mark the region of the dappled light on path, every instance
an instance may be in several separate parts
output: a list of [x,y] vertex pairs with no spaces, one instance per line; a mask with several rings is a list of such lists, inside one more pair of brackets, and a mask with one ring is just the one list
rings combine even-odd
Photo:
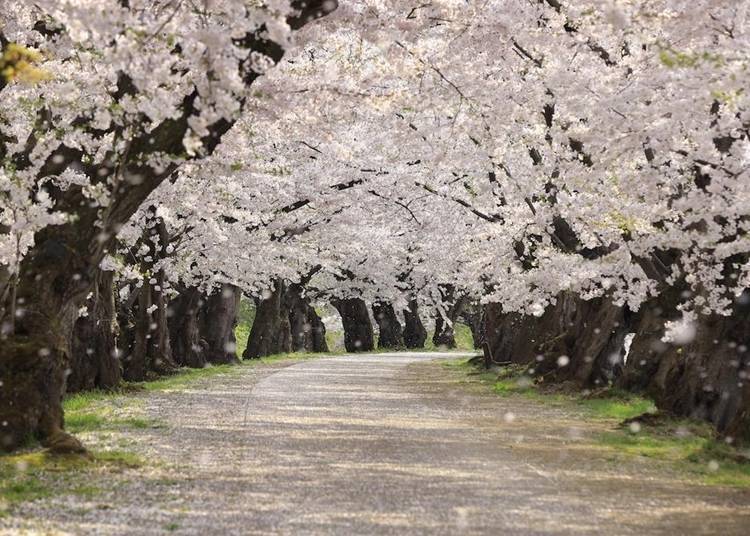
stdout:
[[30,506],[28,522],[74,532],[87,531],[109,534],[159,533],[171,526],[181,534],[336,533],[340,534],[455,533],[580,534],[745,534],[750,521],[748,492],[697,486],[646,461],[613,464],[589,439],[600,424],[586,422],[560,408],[544,406],[535,401],[494,397],[463,384],[434,359],[458,355],[404,353],[337,357],[304,362],[272,372],[240,367],[235,374],[211,377],[185,391],[149,394],[145,399],[148,414],[167,423],[167,429],[122,432],[137,440],[139,450],[162,465],[126,477],[97,502],[107,502],[106,512],[79,498]]

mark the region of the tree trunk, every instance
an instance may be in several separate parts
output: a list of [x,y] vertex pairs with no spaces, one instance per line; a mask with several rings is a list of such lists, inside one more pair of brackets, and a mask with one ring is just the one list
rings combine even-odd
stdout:
[[483,341],[482,324],[483,322],[481,309],[478,304],[474,303],[463,311],[459,317],[468,325],[471,331],[473,342],[473,349],[481,349]]
[[169,239],[166,226],[162,219],[156,216],[156,207],[150,207],[142,242],[149,248],[140,270],[145,274],[139,294],[135,322],[134,341],[131,352],[123,359],[123,377],[129,381],[144,381],[150,371],[161,374],[173,371],[177,366],[172,357],[168,323],[168,300],[165,293],[166,277],[163,269],[157,268],[157,261],[166,257]]
[[677,320],[681,315],[676,308],[680,301],[678,290],[670,292],[667,288],[660,296],[642,304],[633,327],[635,335],[631,345],[623,376],[619,379],[618,384],[622,388],[639,392],[647,391],[656,392],[660,390],[655,382],[655,378],[661,366],[662,358],[672,359],[670,345],[661,341],[664,334],[665,322]]
[[579,296],[568,293],[564,293],[558,296],[557,304],[553,307],[549,318],[552,322],[545,325],[552,330],[546,333],[548,340],[544,341],[545,333],[537,333],[539,343],[536,348],[539,352],[533,367],[535,375],[543,378],[545,382],[570,382],[577,387],[582,388],[607,386],[621,374],[625,352],[625,338],[630,331],[633,315],[626,308],[615,306],[608,298],[597,298],[583,301]]
[[197,288],[191,287],[181,291],[169,304],[169,318],[168,322],[171,346],[174,359],[177,364],[193,368],[203,368],[206,364],[206,355],[207,345],[206,341],[201,339],[199,313],[203,304],[203,295]]
[[325,353],[329,352],[326,337],[326,327],[312,305],[308,304],[307,313],[308,322],[311,327],[312,341],[312,352],[319,353]]
[[[15,304],[9,303],[2,309],[16,313],[8,315],[0,322],[3,326],[0,345],[0,447],[9,450],[16,448],[33,435],[37,435],[45,445],[60,451],[83,451],[83,445],[63,431],[62,399],[65,383],[65,372],[70,366],[73,331],[80,307],[96,282],[98,265],[82,252],[88,252],[87,237],[79,232],[77,225],[69,224],[44,228],[35,235],[35,243],[21,262],[18,284],[14,288]],[[94,222],[83,219],[83,224],[94,226]]]
[[284,295],[286,286],[283,281],[277,280],[274,284],[273,290],[268,297],[260,300],[257,307],[254,321],[249,335],[247,347],[243,355],[243,359],[253,359],[291,351],[291,329],[289,321],[289,313]]
[[564,292],[557,296],[554,304],[550,305],[540,317],[511,313],[504,313],[498,304],[490,304],[485,307],[485,356],[488,364],[506,362],[528,365],[532,373],[543,378],[545,382],[572,382],[579,387],[605,386],[618,375],[622,367],[625,337],[628,333],[632,315],[622,308],[614,305],[606,298],[584,300],[572,293]]
[[303,290],[301,286],[297,284],[291,284],[287,290],[286,302],[288,305],[288,309],[291,337],[291,349],[295,352],[312,352],[314,344],[312,326],[308,314],[309,305],[305,298],[302,296]]
[[405,325],[403,333],[404,341],[406,348],[413,349],[423,348],[427,337],[427,332],[419,316],[418,302],[414,299],[410,301],[409,306],[404,312]]
[[[156,374],[165,374],[174,370],[177,366],[173,359],[169,336],[167,302],[162,290],[155,290],[151,284],[144,282],[139,294],[135,315],[134,340],[130,353],[123,358],[123,377],[128,381],[145,381],[152,372]],[[163,283],[165,277],[160,273],[156,280]]]
[[536,357],[541,354],[543,345],[553,342],[564,334],[560,332],[560,323],[564,322],[559,317],[560,310],[558,306],[549,306],[541,317],[528,316],[513,312],[509,313],[504,312],[500,304],[486,304],[485,309],[485,345],[486,357],[489,364],[504,363],[511,363],[523,365],[530,365],[535,362]]
[[220,291],[216,292],[208,297],[200,314],[201,326],[200,331],[207,344],[206,358],[208,362],[220,364],[233,363],[238,361],[234,331],[236,325],[241,293],[240,289],[233,285],[225,284]]
[[454,285],[441,285],[439,288],[442,301],[444,305],[444,312],[437,311],[435,318],[435,327],[433,335],[433,343],[435,347],[440,347],[452,349],[456,347],[454,325],[456,321],[468,302],[466,296],[460,296],[457,300]]
[[122,374],[117,344],[118,332],[114,294],[114,273],[109,271],[99,271],[97,279],[97,283],[94,295],[87,302],[87,315],[79,318],[75,325],[72,344],[72,356],[69,375],[67,379],[66,392],[74,392],[93,389],[112,389],[119,384]]
[[367,307],[364,301],[359,298],[350,298],[341,300],[334,300],[332,303],[341,316],[344,330],[344,341],[346,352],[357,352],[372,351],[374,348],[374,337],[372,325],[369,316]]
[[285,300],[288,310],[292,352],[306,352],[323,353],[328,351],[325,326],[315,310],[303,294],[303,287],[298,284],[293,284],[288,287]]
[[435,329],[433,335],[433,344],[437,347],[447,348],[452,349],[456,347],[454,327],[446,321],[439,312],[435,317]]
[[377,302],[372,305],[373,316],[379,327],[378,348],[383,349],[396,349],[404,347],[403,330],[391,304],[387,302]]
[[644,305],[635,328],[635,337],[631,346],[624,374],[618,383],[623,388],[643,393],[654,399],[658,408],[676,415],[709,421],[722,433],[746,444],[750,439],[750,358],[747,351],[750,346],[750,291],[746,291],[734,305],[731,316],[710,315],[700,316],[693,327],[695,333],[682,344],[662,343],[665,322],[678,316],[673,306],[680,300],[678,289],[669,289],[656,299]]

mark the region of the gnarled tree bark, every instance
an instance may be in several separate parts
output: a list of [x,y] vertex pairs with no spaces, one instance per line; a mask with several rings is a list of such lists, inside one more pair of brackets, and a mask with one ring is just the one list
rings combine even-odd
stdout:
[[404,316],[405,324],[403,332],[404,342],[406,348],[413,349],[423,348],[427,337],[427,331],[424,326],[419,315],[419,310],[416,298],[409,302],[408,308],[404,310]]
[[306,352],[313,351],[313,327],[309,320],[308,312],[309,306],[308,302],[303,296],[303,290],[301,286],[297,284],[290,284],[287,290],[286,302],[288,305],[288,311],[291,336],[291,349],[295,352]]
[[620,387],[637,392],[641,392],[654,399],[658,408],[674,415],[710,421],[719,432],[746,443],[750,441],[750,356],[747,351],[750,346],[750,291],[746,291],[735,303],[730,316],[711,315],[699,316],[694,326],[694,337],[682,344],[663,343],[665,322],[677,316],[674,306],[679,300],[679,292],[665,292],[642,307],[624,373],[618,382]]
[[378,348],[383,349],[396,349],[404,347],[403,329],[391,304],[387,302],[378,301],[372,304],[372,309],[374,318],[379,327]]
[[291,351],[291,329],[288,308],[285,297],[286,285],[282,280],[276,280],[273,289],[269,295],[258,302],[255,318],[249,336],[247,346],[242,359],[253,359]]
[[200,311],[203,305],[203,294],[195,286],[180,290],[178,295],[169,304],[168,324],[173,357],[177,364],[193,368],[204,368],[207,362],[206,357],[207,342],[201,339],[199,316]]
[[483,344],[482,309],[478,303],[472,303],[465,308],[460,314],[459,317],[463,322],[469,326],[472,336],[474,349],[481,349]]
[[286,300],[288,311],[292,342],[292,350],[296,352],[312,352],[317,353],[328,352],[328,347],[326,339],[326,329],[324,324],[304,293],[302,285],[296,283],[289,286]]
[[307,319],[308,323],[311,327],[312,345],[311,351],[317,353],[325,353],[329,352],[329,349],[326,338],[326,328],[323,322],[312,305],[308,305],[307,312]]
[[219,364],[238,362],[236,351],[236,341],[234,333],[241,295],[240,289],[234,285],[224,284],[220,290],[215,292],[206,298],[205,304],[200,313],[200,330],[202,337],[206,342],[206,358],[208,362]]
[[150,207],[148,213],[142,244],[148,248],[148,252],[141,264],[141,272],[147,275],[143,278],[134,314],[135,320],[133,344],[123,358],[123,377],[129,381],[144,381],[150,372],[161,374],[167,373],[178,367],[172,358],[168,321],[168,300],[165,291],[167,281],[163,269],[157,268],[157,260],[165,258],[169,237],[164,221],[156,215],[156,207]]
[[99,271],[94,294],[87,302],[87,314],[76,321],[74,329],[70,373],[67,379],[66,392],[73,392],[94,389],[113,389],[119,384],[122,374],[119,351],[117,344],[118,340],[119,328],[117,323],[114,293],[114,271]]
[[451,285],[441,285],[440,290],[443,303],[448,306],[444,309],[444,314],[437,310],[435,317],[435,327],[433,335],[433,343],[436,347],[451,348],[451,349],[456,347],[454,324],[469,301],[463,296],[456,298],[455,288]]
[[359,352],[372,351],[374,348],[374,334],[367,307],[364,301],[359,298],[349,298],[345,299],[333,300],[332,303],[341,316],[344,330],[344,339],[345,349],[349,352]]
[[440,313],[435,315],[435,327],[432,340],[435,347],[452,349],[456,347],[454,326],[446,321]]
[[537,376],[543,377],[545,382],[571,382],[580,387],[604,386],[614,379],[621,369],[624,351],[624,340],[630,326],[630,313],[605,298],[599,298],[586,301],[572,293],[564,292],[557,296],[554,304],[548,307],[542,316],[538,317],[516,313],[505,313],[498,304],[485,305],[484,320],[485,350],[488,364],[508,362],[525,365]]

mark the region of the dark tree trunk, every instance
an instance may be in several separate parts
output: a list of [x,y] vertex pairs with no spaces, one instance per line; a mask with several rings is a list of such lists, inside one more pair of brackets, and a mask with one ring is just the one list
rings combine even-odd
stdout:
[[162,219],[156,216],[156,207],[150,207],[146,219],[146,226],[142,240],[139,244],[147,245],[148,251],[141,263],[141,273],[148,274],[144,277],[138,297],[135,318],[134,340],[130,353],[123,358],[123,377],[129,381],[144,381],[150,373],[163,374],[173,371],[177,366],[173,359],[170,341],[168,321],[168,300],[165,291],[167,281],[164,270],[157,268],[157,262],[166,257],[169,238],[165,223]]
[[474,349],[481,349],[483,341],[483,331],[482,324],[483,322],[481,309],[478,304],[475,303],[468,307],[460,314],[461,320],[469,326],[472,336]]
[[309,305],[307,301],[303,296],[303,290],[301,286],[297,284],[293,284],[288,286],[286,300],[288,306],[288,310],[291,336],[291,349],[295,352],[312,352],[314,346],[312,325],[309,318]]
[[610,300],[603,298],[584,300],[575,295],[565,293],[558,296],[558,302],[553,309],[558,316],[558,325],[551,324],[550,339],[546,342],[542,340],[538,346],[539,354],[533,367],[537,376],[543,377],[545,382],[571,382],[578,387],[601,387],[606,386],[621,374],[623,364],[625,339],[630,329],[633,315],[625,308],[614,305]]
[[513,312],[509,313],[504,312],[500,304],[487,304],[485,308],[484,316],[485,324],[484,331],[486,359],[488,363],[511,363],[525,365],[530,365],[535,362],[535,357],[541,353],[543,344],[553,340],[561,334],[559,330],[561,321],[558,317],[559,311],[557,306],[549,307],[541,317],[528,316]]
[[286,284],[278,279],[274,284],[273,290],[268,297],[259,301],[254,321],[249,335],[247,347],[243,355],[243,359],[253,359],[291,351],[291,331],[287,306],[285,296]]
[[350,299],[334,300],[332,303],[341,316],[344,330],[344,341],[346,352],[357,352],[372,351],[374,348],[374,337],[372,325],[369,316],[367,307],[364,301],[359,298],[348,298]]
[[444,313],[448,318],[438,311],[435,317],[435,329],[433,335],[433,344],[437,347],[451,348],[452,349],[456,347],[455,334],[454,326],[460,315],[469,303],[467,298],[463,296],[456,298],[455,288],[451,285],[441,285],[440,290],[443,303],[446,307]]
[[236,343],[234,331],[237,321],[237,316],[241,295],[240,289],[234,285],[224,284],[221,289],[208,297],[200,314],[201,327],[200,331],[207,344],[206,358],[210,363],[223,364],[237,362]]
[[372,305],[373,316],[379,328],[378,348],[383,349],[396,349],[404,347],[403,330],[391,304],[387,302],[377,302]]
[[722,433],[746,443],[750,440],[750,356],[746,350],[750,345],[750,292],[746,291],[735,304],[731,316],[710,315],[698,317],[693,338],[681,345],[662,343],[665,322],[678,316],[673,307],[679,302],[679,291],[670,289],[642,307],[624,374],[618,383],[621,387],[638,392],[642,392],[654,399],[659,408],[673,414],[709,421]]
[[420,318],[419,313],[418,305],[416,300],[411,300],[408,307],[404,312],[405,325],[403,333],[404,341],[406,348],[413,349],[423,348],[427,337],[427,332]]
[[119,384],[122,374],[117,344],[118,332],[114,294],[114,273],[109,271],[100,271],[97,278],[97,283],[94,295],[87,302],[87,315],[79,318],[76,322],[74,330],[70,371],[67,381],[66,392],[72,392],[94,389],[112,389]]
[[433,344],[437,347],[448,348],[452,349],[456,347],[455,336],[453,325],[448,324],[444,319],[442,315],[438,313],[435,318],[435,329],[433,335]]
[[660,341],[664,335],[665,322],[676,320],[681,316],[677,308],[680,301],[678,290],[672,291],[667,290],[656,298],[642,304],[633,327],[634,337],[627,360],[623,375],[618,382],[621,387],[635,391],[651,391],[656,393],[664,387],[658,387],[659,383],[656,378],[662,363],[662,359],[672,360],[670,345]]
[[303,296],[303,287],[298,284],[293,284],[288,287],[285,302],[288,308],[292,352],[310,352],[321,353],[328,352],[326,337],[326,328],[307,298]]
[[203,302],[203,295],[197,288],[191,287],[181,291],[169,304],[169,324],[170,342],[174,359],[177,364],[193,368],[203,368],[206,364],[206,355],[207,345],[206,341],[201,339],[199,315]]
[[[95,285],[99,262],[93,262],[82,252],[88,252],[88,239],[74,224],[69,224],[44,228],[35,235],[35,244],[21,262],[19,278],[3,307],[6,317],[1,321],[0,360],[0,422],[4,425],[0,430],[0,447],[9,450],[16,448],[32,435],[36,435],[47,445],[59,451],[79,451],[84,449],[77,440],[63,431],[62,399],[65,383],[65,372],[70,366],[73,329],[78,316],[78,309]],[[94,227],[94,221],[83,218],[83,224]]]
[[151,373],[160,374],[168,374],[178,367],[173,360],[169,334],[167,301],[163,291],[154,288],[164,284],[164,274],[160,272],[157,276],[157,285],[151,285],[145,281],[139,293],[137,306],[134,313],[135,317],[134,340],[130,353],[123,358],[123,377],[128,381],[145,381]]
[[308,305],[307,314],[308,322],[311,327],[312,343],[312,352],[319,353],[327,353],[329,350],[326,338],[326,327],[312,305]]
[[498,304],[490,304],[485,307],[484,318],[485,356],[487,364],[507,362],[528,365],[532,373],[543,378],[545,382],[572,382],[580,387],[604,386],[616,377],[621,369],[624,352],[624,341],[629,329],[631,315],[623,308],[615,306],[607,298],[599,298],[586,301],[571,292],[558,295],[554,304],[549,306],[540,317],[503,312]]

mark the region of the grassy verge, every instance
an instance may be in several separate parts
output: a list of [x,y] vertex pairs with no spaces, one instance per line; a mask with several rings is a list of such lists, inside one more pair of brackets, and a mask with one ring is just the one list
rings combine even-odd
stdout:
[[138,416],[117,417],[105,403],[115,398],[122,398],[122,408],[127,409],[137,414],[136,399],[127,399],[128,394],[140,392],[170,391],[184,389],[199,380],[216,376],[234,374],[247,367],[253,367],[266,365],[281,361],[291,360],[295,361],[318,358],[326,354],[291,353],[274,355],[259,359],[242,361],[238,364],[210,365],[200,369],[182,368],[170,375],[143,382],[124,382],[118,389],[110,391],[97,390],[78,393],[66,398],[63,403],[65,414],[66,429],[72,432],[90,431],[108,428],[160,428],[164,424]]
[[658,414],[652,401],[630,393],[614,389],[588,394],[555,391],[549,388],[542,388],[525,375],[523,367],[505,367],[496,372],[480,371],[464,359],[443,363],[445,367],[458,371],[486,386],[499,396],[524,398],[546,404],[580,411],[581,418],[599,420],[612,426],[593,437],[599,447],[625,457],[632,456],[646,457],[664,462],[706,484],[750,488],[750,450],[735,448],[715,435],[710,426],[702,422],[668,417]]
[[[114,430],[132,428],[139,429],[160,428],[164,425],[156,420],[147,418],[139,414],[139,409],[134,400],[125,405],[125,395],[128,389],[133,389],[131,385],[127,385],[116,391],[93,391],[78,393],[66,398],[63,404],[66,430],[74,434],[104,430]],[[123,404],[121,404],[118,412],[112,407],[104,403],[116,397],[123,397]],[[123,411],[127,415],[121,415]]]
[[145,462],[130,452],[113,451],[94,452],[91,459],[75,456],[54,456],[44,452],[34,451],[8,455],[0,455],[0,517],[7,516],[13,507],[22,503],[39,499],[67,494],[93,498],[101,494],[103,489],[99,484],[108,482],[107,475],[121,472],[129,468],[138,468]]
[[[67,494],[91,496],[98,495],[109,480],[108,475],[145,464],[135,453],[122,450],[93,451],[91,459],[75,456],[53,456],[39,449],[39,445],[31,443],[25,450],[14,454],[0,454],[0,517],[8,515],[11,508],[28,501]],[[66,429],[74,434],[104,432],[131,429],[144,429],[163,428],[164,424],[156,420],[144,417],[139,398],[129,395],[146,391],[169,391],[183,389],[204,378],[237,373],[247,367],[256,367],[289,360],[297,361],[321,357],[314,354],[281,354],[257,360],[245,361],[238,365],[211,366],[201,369],[181,369],[172,375],[151,381],[135,383],[125,383],[116,391],[92,391],[77,393],[64,399]]]

